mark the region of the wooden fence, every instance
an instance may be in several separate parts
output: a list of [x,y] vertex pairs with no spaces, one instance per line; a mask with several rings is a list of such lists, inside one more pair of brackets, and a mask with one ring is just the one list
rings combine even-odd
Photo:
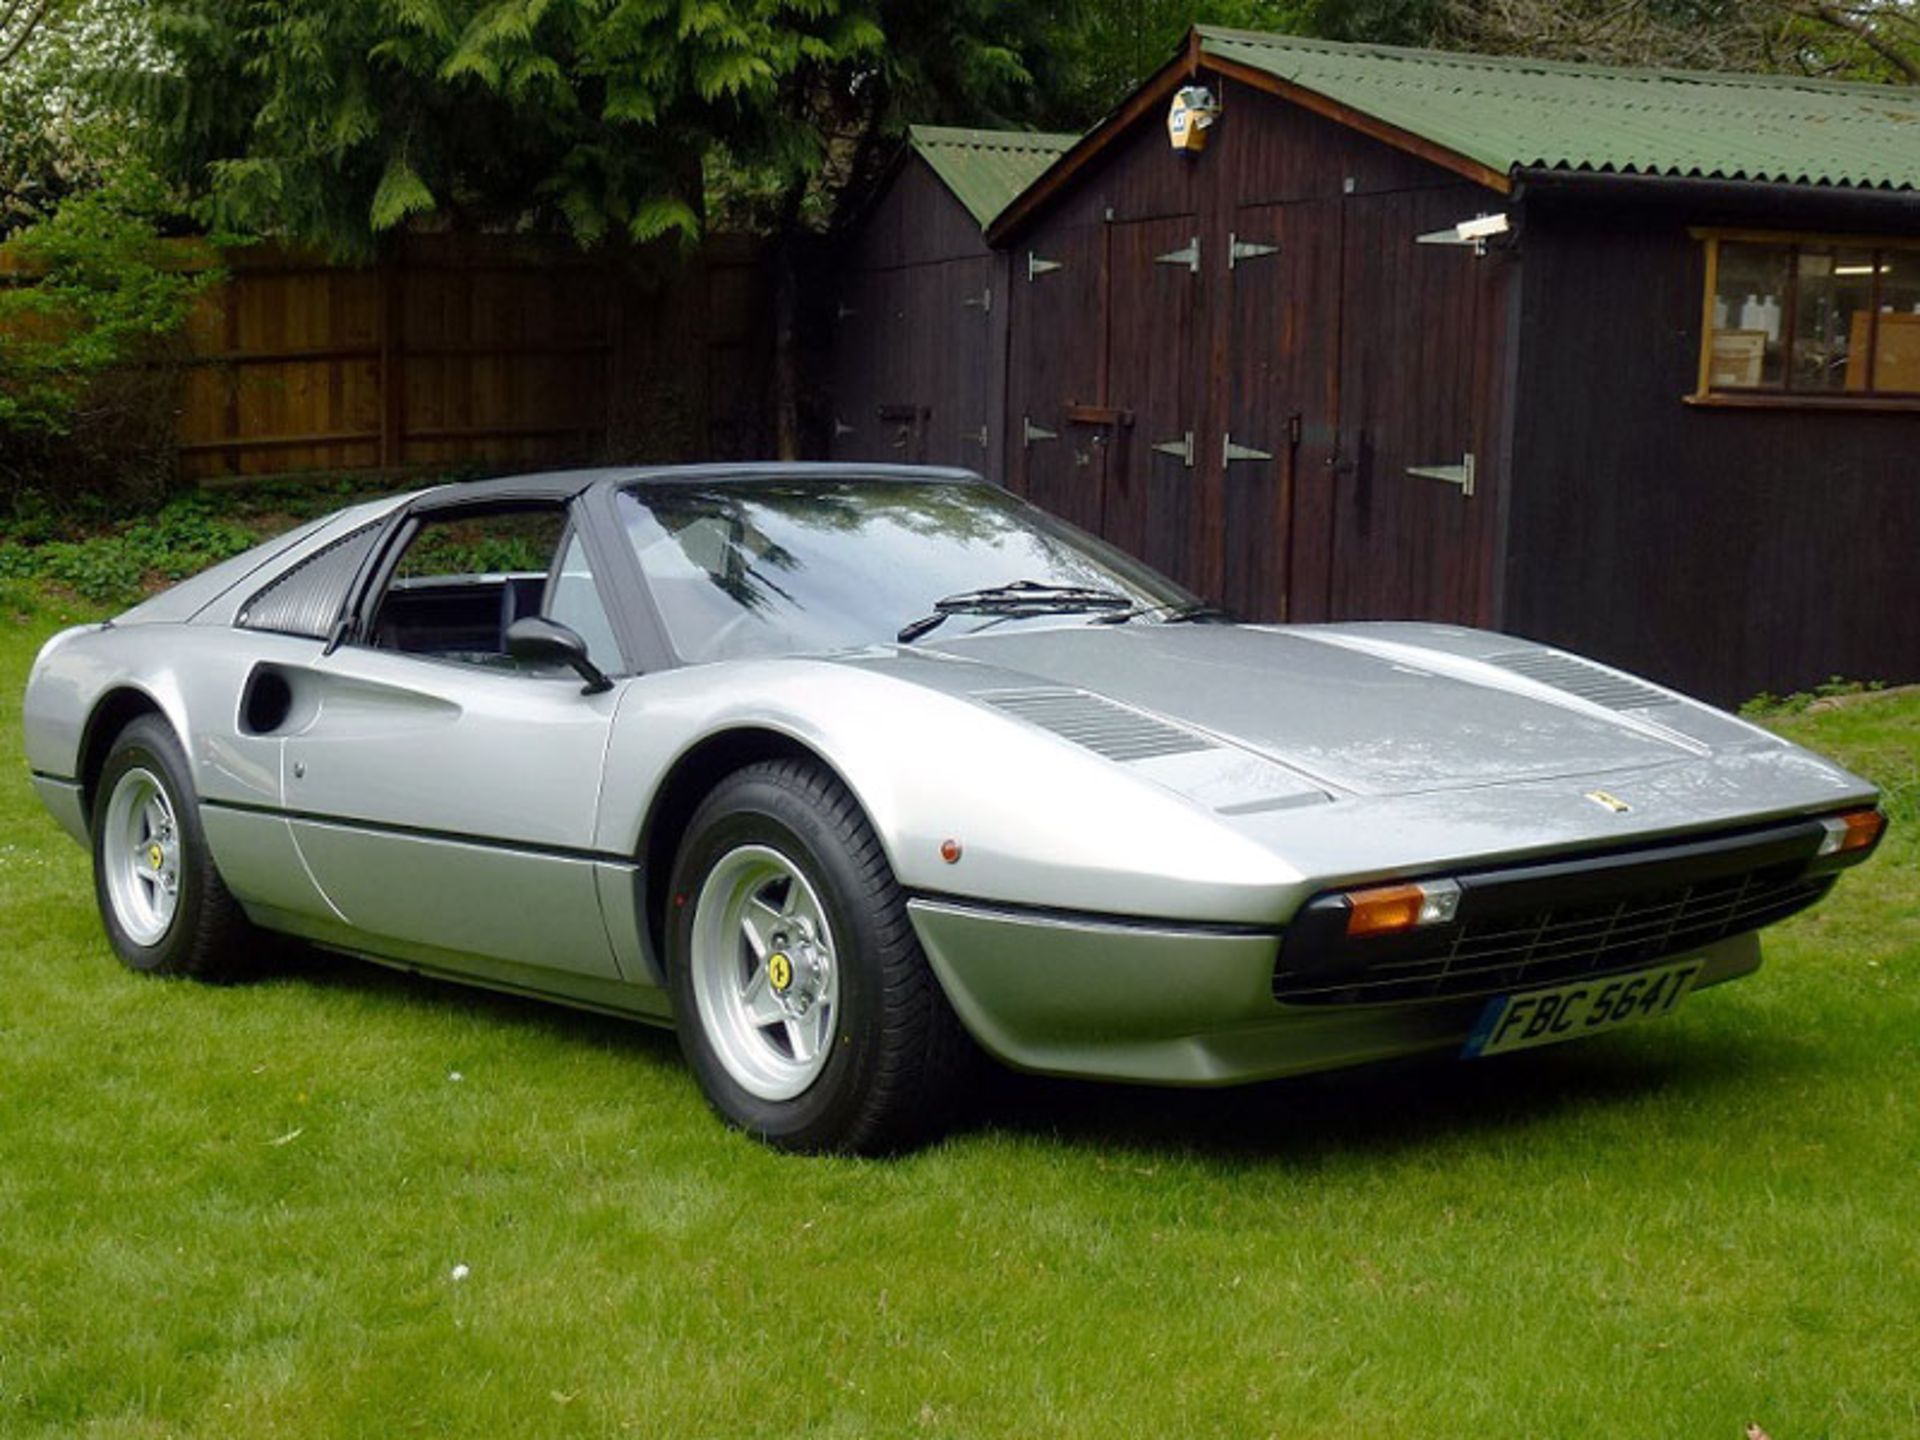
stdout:
[[178,433],[182,472],[188,478],[471,463],[523,468],[602,460],[661,462],[764,454],[769,327],[765,267],[751,242],[720,236],[686,260],[645,252],[600,260],[517,236],[406,236],[378,266],[355,269],[268,245],[224,255],[227,281],[210,293],[191,323]]

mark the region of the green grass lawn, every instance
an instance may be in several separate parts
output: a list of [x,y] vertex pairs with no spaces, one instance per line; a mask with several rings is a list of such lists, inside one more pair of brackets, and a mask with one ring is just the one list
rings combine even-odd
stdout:
[[1781,724],[1893,788],[1894,835],[1825,907],[1776,931],[1760,976],[1695,998],[1667,1021],[1560,1050],[1211,1094],[1007,1079],[968,1130],[894,1163],[782,1158],[722,1129],[707,1113],[667,1034],[318,959],[233,990],[143,980],[119,969],[100,936],[84,856],[36,807],[20,761],[19,692],[35,649],[58,616],[14,588],[0,620],[0,984],[0,1436],[927,1436],[1640,1437],[1735,1440],[1756,1420],[1777,1440],[1920,1434],[1920,697],[1875,698]]

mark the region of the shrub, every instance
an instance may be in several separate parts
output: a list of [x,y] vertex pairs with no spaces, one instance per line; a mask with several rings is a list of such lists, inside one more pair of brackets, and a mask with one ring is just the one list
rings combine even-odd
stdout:
[[0,528],[0,584],[34,581],[51,582],[96,605],[120,606],[134,603],[155,586],[185,578],[258,542],[258,533],[222,515],[214,501],[200,494],[178,497],[154,515],[132,521],[106,533],[77,538],[47,538],[36,515],[29,513]]
[[10,282],[0,289],[0,497],[37,489],[61,506],[82,493],[156,500],[172,480],[184,328],[203,292],[222,277],[214,270],[183,270],[161,240],[157,220],[167,209],[164,187],[138,166],[126,166],[101,188],[66,198],[52,216],[19,232],[4,250]]

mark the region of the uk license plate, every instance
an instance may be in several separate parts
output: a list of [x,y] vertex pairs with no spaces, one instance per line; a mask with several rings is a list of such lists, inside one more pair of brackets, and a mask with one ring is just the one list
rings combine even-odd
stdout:
[[1569,983],[1565,985],[1495,997],[1484,1008],[1462,1051],[1464,1059],[1526,1049],[1598,1033],[1672,1012],[1704,968],[1701,961],[1692,960],[1629,974]]

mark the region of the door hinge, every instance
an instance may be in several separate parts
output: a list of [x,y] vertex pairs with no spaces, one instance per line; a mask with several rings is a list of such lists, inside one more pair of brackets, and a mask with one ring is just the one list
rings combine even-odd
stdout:
[[1236,461],[1266,461],[1274,458],[1273,453],[1252,447],[1235,444],[1230,433],[1223,435],[1223,464],[1230,464]]
[[855,427],[840,420],[836,417],[833,424],[833,434],[835,439],[855,433]]
[[963,306],[967,308],[976,308],[987,314],[991,315],[993,300],[993,290],[989,287],[978,296],[970,297],[963,300]]
[[1050,441],[1058,439],[1058,432],[1042,428],[1034,424],[1029,416],[1023,416],[1023,446],[1029,448],[1037,442]]
[[1235,235],[1229,234],[1229,269],[1233,269],[1243,261],[1275,255],[1280,252],[1280,245],[1242,240]]
[[839,304],[836,309],[836,320],[843,320],[852,318],[858,314],[857,310],[844,304]]
[[1030,283],[1042,275],[1063,269],[1065,263],[1044,259],[1030,251],[1027,260],[1027,278]]
[[1155,264],[1182,265],[1186,267],[1190,273],[1198,274],[1201,267],[1201,250],[1199,236],[1194,236],[1186,247],[1153,257]]
[[1188,430],[1181,439],[1153,444],[1151,448],[1153,452],[1181,459],[1186,468],[1193,469],[1195,452],[1194,445],[1195,439],[1194,432]]
[[983,449],[989,448],[990,443],[989,426],[983,425],[978,431],[961,435],[962,440],[977,444]]
[[1289,445],[1296,447],[1303,443],[1304,433],[1304,418],[1301,413],[1296,412],[1289,415],[1286,424],[1286,432]]
[[1469,452],[1458,465],[1416,466],[1408,467],[1407,472],[1410,476],[1430,479],[1459,487],[1463,498],[1473,497],[1475,490],[1476,466],[1475,456]]

